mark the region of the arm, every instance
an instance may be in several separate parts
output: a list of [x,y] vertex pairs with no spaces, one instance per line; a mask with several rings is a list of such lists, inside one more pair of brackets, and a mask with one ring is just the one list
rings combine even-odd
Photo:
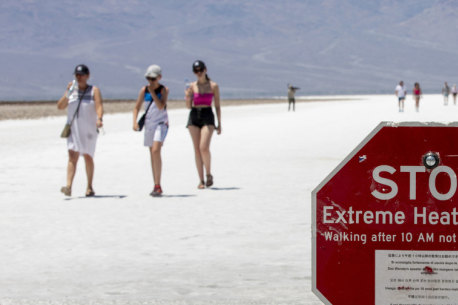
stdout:
[[137,121],[138,114],[139,112],[144,99],[145,89],[143,86],[139,93],[138,97],[133,110],[133,130],[136,131],[140,128],[139,127]]
[[103,113],[104,115],[103,108],[103,102],[100,90],[96,87],[94,87],[94,99],[97,116],[97,127],[99,128],[103,126]]
[[215,108],[217,116],[218,123],[216,128],[218,136],[220,134],[222,130],[221,115],[220,99],[219,86],[215,83],[213,83],[212,89],[213,89],[215,105]]
[[59,99],[57,103],[57,107],[59,110],[63,110],[64,109],[68,106],[68,102],[69,100],[67,96],[68,91],[72,85],[72,82],[68,82],[70,83],[67,86],[67,87],[66,91],[65,91],[63,96]]
[[191,109],[192,107],[193,91],[194,82],[193,82],[188,89],[185,90],[185,94],[186,106],[188,109]]
[[160,100],[154,91],[151,94],[152,97],[154,102],[155,102],[156,106],[159,110],[163,110],[165,108],[168,96],[169,90],[168,88],[164,86],[161,91],[161,96]]

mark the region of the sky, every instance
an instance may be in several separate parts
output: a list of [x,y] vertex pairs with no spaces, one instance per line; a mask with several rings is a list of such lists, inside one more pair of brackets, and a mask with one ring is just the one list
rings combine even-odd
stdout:
[[458,25],[458,4],[450,0],[407,0],[403,1],[379,0],[368,2],[359,0],[261,1],[193,1],[99,0],[95,1],[5,0],[0,4],[0,63],[6,73],[0,76],[0,100],[28,100],[55,99],[61,96],[76,64],[85,63],[91,68],[91,83],[100,87],[104,98],[135,98],[141,86],[145,85],[144,72],[150,64],[159,64],[163,69],[163,83],[170,88],[170,97],[182,99],[185,81],[196,79],[191,70],[192,61],[199,59],[207,63],[209,76],[220,85],[223,98],[267,97],[285,96],[288,82],[301,88],[297,95],[393,93],[395,86],[402,78],[410,91],[414,82],[420,82],[425,92],[438,93],[446,80],[451,84],[456,82],[458,39],[452,32]]

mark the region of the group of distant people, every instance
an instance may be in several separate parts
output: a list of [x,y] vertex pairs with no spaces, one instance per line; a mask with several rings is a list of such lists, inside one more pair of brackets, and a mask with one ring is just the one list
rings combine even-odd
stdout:
[[[403,81],[400,81],[398,85],[396,86],[395,90],[395,94],[398,99],[398,104],[399,112],[404,112],[404,103],[407,95],[407,91]],[[455,83],[451,89],[446,81],[442,89],[442,93],[444,101],[444,105],[447,106],[448,102],[449,95],[452,94],[454,103],[456,106],[456,101],[458,90]],[[419,112],[420,102],[421,97],[422,99],[422,91],[418,82],[416,82],[412,91],[412,95],[415,102],[415,108],[416,112]]]
[[442,94],[444,98],[444,105],[447,106],[448,104],[448,98],[450,94],[451,93],[453,97],[454,105],[456,105],[456,100],[458,92],[457,86],[455,83],[452,88],[453,89],[450,89],[447,83],[446,81],[442,89]]
[[[86,196],[90,197],[96,195],[93,187],[94,165],[94,155],[98,131],[103,125],[103,103],[99,88],[88,84],[90,74],[87,65],[77,65],[74,71],[75,80],[69,83],[64,94],[56,104],[59,109],[68,109],[67,124],[70,124],[71,130],[67,138],[68,160],[66,185],[61,188],[61,192],[67,196],[71,196],[73,182],[79,157],[83,156],[85,161],[87,178]],[[191,110],[186,126],[190,133],[194,148],[196,165],[199,178],[198,190],[213,186],[213,177],[211,171],[211,163],[210,144],[213,132],[221,133],[221,119],[220,96],[218,85],[208,77],[206,64],[202,61],[198,60],[193,63],[192,68],[197,80],[189,84],[185,91],[186,106]],[[162,69],[157,65],[152,65],[147,68],[145,75],[147,84],[141,88],[133,110],[133,127],[134,131],[140,131],[144,128],[144,146],[149,148],[154,183],[154,187],[150,195],[154,197],[161,196],[163,192],[161,185],[162,162],[161,157],[161,149],[166,137],[169,126],[167,108],[168,88],[160,83],[162,76]],[[218,124],[215,124],[215,118],[212,108],[213,101],[215,107]],[[145,112],[139,121],[138,116],[143,104]]]

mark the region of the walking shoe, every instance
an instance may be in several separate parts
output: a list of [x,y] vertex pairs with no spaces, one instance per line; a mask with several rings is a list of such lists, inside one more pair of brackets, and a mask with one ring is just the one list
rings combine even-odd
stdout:
[[209,187],[213,185],[213,176],[210,174],[208,174],[207,177],[206,186]]
[[87,197],[91,197],[95,196],[95,193],[93,189],[92,188],[88,188],[85,195]]
[[154,197],[158,197],[162,196],[163,191],[162,190],[160,185],[158,184],[157,183],[154,187],[153,191],[149,194]]
[[66,186],[65,186],[63,187],[62,187],[60,191],[66,196],[71,196],[71,188]]
[[200,182],[197,187],[199,189],[204,189],[205,187],[205,182],[204,181],[200,181]]

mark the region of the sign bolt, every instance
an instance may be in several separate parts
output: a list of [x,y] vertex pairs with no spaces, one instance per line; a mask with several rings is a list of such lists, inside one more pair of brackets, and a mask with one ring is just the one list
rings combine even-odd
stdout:
[[426,153],[423,157],[423,162],[424,166],[428,169],[433,169],[438,166],[440,161],[439,157],[437,153],[429,152],[430,153]]

